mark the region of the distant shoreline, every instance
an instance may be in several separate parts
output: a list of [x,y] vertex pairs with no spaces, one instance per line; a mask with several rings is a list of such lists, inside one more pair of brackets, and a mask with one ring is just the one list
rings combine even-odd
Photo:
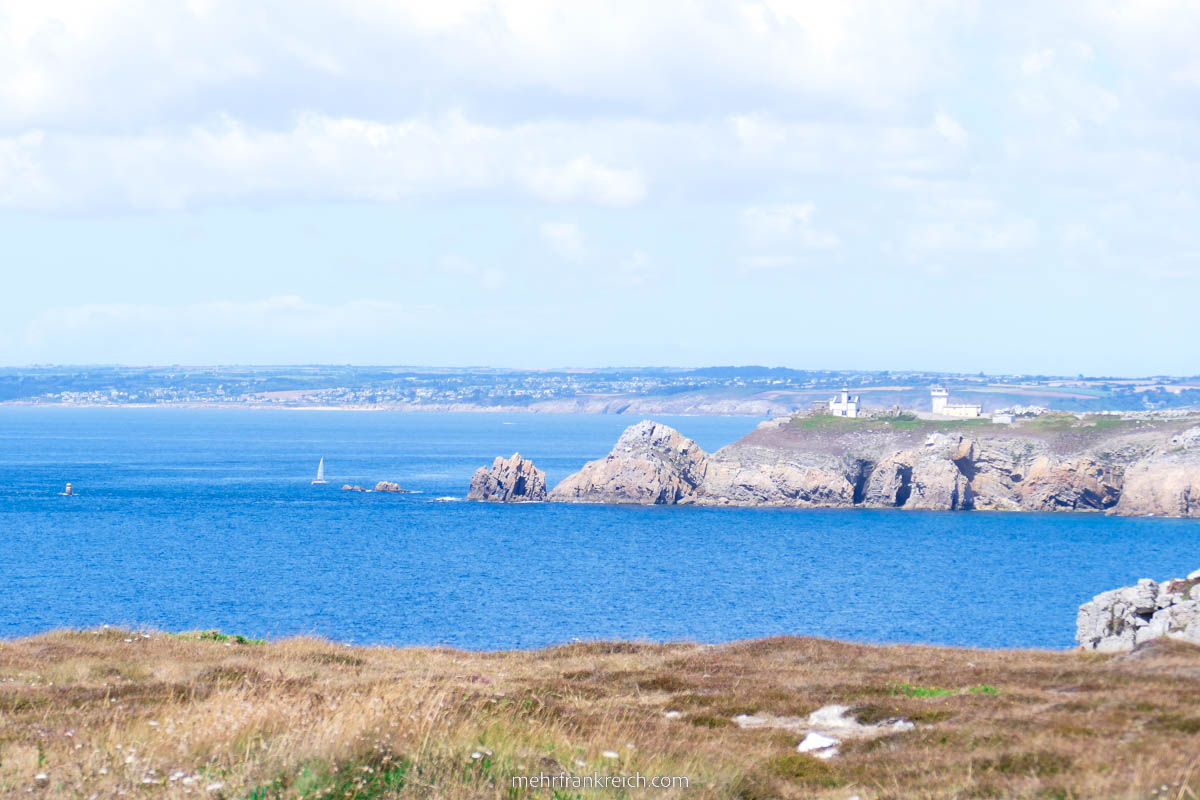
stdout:
[[572,414],[596,416],[642,415],[654,413],[675,416],[718,416],[760,418],[785,415],[792,412],[768,413],[706,412],[665,410],[659,411],[637,409],[626,412],[582,409],[541,408],[521,406],[476,406],[452,404],[438,405],[284,405],[268,403],[210,403],[196,402],[174,403],[53,403],[21,401],[2,401],[0,409],[17,407],[28,408],[109,409],[167,409],[190,410],[206,409],[292,411],[331,411],[424,413],[498,413],[545,414]]

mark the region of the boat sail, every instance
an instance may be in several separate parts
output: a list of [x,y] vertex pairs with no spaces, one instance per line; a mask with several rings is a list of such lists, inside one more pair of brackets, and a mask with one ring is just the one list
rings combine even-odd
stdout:
[[324,474],[324,460],[322,456],[319,462],[316,479],[312,481],[312,485],[322,485],[327,484]]

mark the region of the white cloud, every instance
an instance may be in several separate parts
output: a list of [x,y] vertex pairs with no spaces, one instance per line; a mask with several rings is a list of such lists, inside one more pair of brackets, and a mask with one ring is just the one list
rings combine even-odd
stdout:
[[944,220],[917,224],[907,235],[907,246],[911,253],[924,256],[953,252],[970,252],[991,253],[1024,249],[1031,247],[1037,242],[1037,225],[1033,220],[1022,219],[1005,221],[955,220]]
[[770,206],[755,206],[742,210],[740,218],[745,235],[751,244],[758,247],[769,247],[775,245],[784,245],[816,250],[827,250],[839,246],[839,240],[836,236],[816,230],[811,223],[815,205],[811,203],[790,203]]
[[644,179],[637,170],[608,167],[597,163],[589,156],[583,156],[560,165],[540,164],[521,170],[520,181],[536,195],[550,201],[561,202],[585,200],[613,206],[627,206],[639,202],[645,195]]
[[342,199],[390,202],[409,197],[496,191],[517,193],[550,201],[624,206],[640,201],[645,191],[638,171],[607,166],[588,156],[571,156],[572,140],[558,137],[558,127],[536,125],[505,127],[478,125],[456,114],[437,119],[420,118],[394,123],[306,114],[285,130],[253,129],[230,118],[176,132],[157,131],[117,136],[38,131],[0,138],[0,207],[46,210],[104,207],[147,209],[174,209],[205,203],[257,199]]
[[635,287],[647,284],[656,276],[657,270],[649,255],[642,251],[635,251],[628,256],[618,261],[614,269],[606,272],[605,277],[611,282],[621,286]]
[[1077,135],[1085,125],[1102,125],[1108,123],[1119,110],[1122,104],[1116,93],[1098,84],[1086,75],[1095,56],[1091,46],[1079,41],[1068,41],[1056,48],[1044,48],[1028,54],[1021,62],[1020,73],[1021,79],[1013,93],[1017,106],[1032,116],[1052,121],[1061,132],[1069,136]]
[[812,0],[750,0],[736,4],[698,4],[685,0],[578,0],[568,6],[544,0],[348,0],[342,3],[268,0],[251,5],[224,0],[179,4],[129,0],[42,0],[36,3],[7,3],[0,11],[0,127],[63,125],[75,128],[96,120],[138,126],[167,123],[224,91],[234,96],[249,86],[255,114],[294,113],[304,88],[325,84],[353,116],[368,116],[366,108],[392,97],[403,107],[425,96],[468,98],[529,89],[574,98],[634,104],[643,108],[692,108],[712,97],[813,95],[856,107],[892,107],[947,73],[945,60],[955,29],[973,18],[972,3],[955,0],[901,0],[883,5],[865,0],[847,0],[834,4]]
[[549,248],[561,257],[570,261],[580,261],[585,255],[584,235],[576,223],[565,222],[552,223],[543,223],[538,229],[542,240]]
[[958,145],[965,143],[968,137],[966,132],[962,125],[952,117],[945,113],[940,111],[935,114],[933,123],[935,129],[940,135],[953,144]]

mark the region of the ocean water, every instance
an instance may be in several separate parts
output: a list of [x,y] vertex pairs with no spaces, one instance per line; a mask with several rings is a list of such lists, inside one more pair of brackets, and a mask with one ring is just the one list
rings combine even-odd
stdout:
[[[495,649],[537,647],[579,639],[722,641],[787,633],[874,642],[913,642],[971,646],[1062,648],[1072,646],[1076,608],[1093,594],[1145,577],[1178,577],[1200,567],[1200,521],[1074,515],[483,504],[438,499],[463,496],[475,468],[518,450],[546,470],[552,483],[606,452],[633,418],[609,416],[450,414],[323,411],[0,407],[0,636],[11,637],[63,627],[130,625],[172,631],[213,628],[265,638],[311,633],[346,642]],[[759,421],[751,418],[661,418],[710,450],[737,439]],[[399,495],[341,492],[343,482],[370,485],[384,478],[420,493]],[[320,456],[325,458],[328,486],[310,486]],[[59,496],[65,481],[73,482],[78,496]]]

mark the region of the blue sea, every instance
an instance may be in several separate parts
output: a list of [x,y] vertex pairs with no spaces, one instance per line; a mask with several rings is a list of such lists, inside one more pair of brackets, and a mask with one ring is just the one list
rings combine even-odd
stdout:
[[[515,450],[533,459],[553,483],[609,449],[633,418],[620,416],[459,414],[273,410],[2,407],[0,419],[0,637],[14,637],[58,628],[122,625],[174,631],[216,628],[263,639],[310,633],[345,642],[489,649],[538,647],[581,639],[722,641],[785,634],[874,642],[910,642],[968,646],[1062,648],[1072,646],[1076,608],[1097,593],[1141,578],[1180,576],[1200,567],[1200,521],[1042,514],[481,504],[462,502],[473,470]],[[659,417],[712,451],[750,431],[758,418]],[[339,491],[343,483],[370,485],[386,478],[415,492],[401,495]],[[323,456],[329,485],[310,485]],[[78,495],[59,496],[68,480]]]

